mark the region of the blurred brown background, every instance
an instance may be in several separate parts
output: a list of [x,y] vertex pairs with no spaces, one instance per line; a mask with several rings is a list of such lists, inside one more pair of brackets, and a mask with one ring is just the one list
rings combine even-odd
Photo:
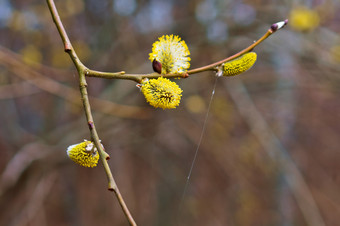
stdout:
[[[218,79],[214,97],[199,152],[184,199],[181,201],[188,173],[201,133],[215,79],[213,74],[207,72],[176,81],[184,91],[180,106],[175,110],[152,109],[132,81],[88,79],[90,99],[99,136],[111,157],[109,163],[124,198],[138,225],[157,225],[270,226],[339,225],[340,219],[340,136],[339,67],[340,59],[340,0],[271,0],[188,0],[56,0],[58,10],[72,42],[80,58],[89,68],[104,71],[125,71],[131,73],[148,73],[152,71],[148,56],[153,42],[163,34],[177,34],[185,40],[191,52],[192,68],[208,64],[231,55],[246,47],[265,33],[271,24],[289,18],[289,25],[276,33],[255,49],[259,59],[252,69],[238,77]],[[115,197],[107,189],[106,176],[101,165],[93,169],[84,168],[73,163],[65,154],[68,146],[90,138],[78,91],[77,74],[68,56],[64,53],[62,44],[45,2],[36,0],[0,0],[0,210],[0,225],[22,226],[63,225],[128,225]]]

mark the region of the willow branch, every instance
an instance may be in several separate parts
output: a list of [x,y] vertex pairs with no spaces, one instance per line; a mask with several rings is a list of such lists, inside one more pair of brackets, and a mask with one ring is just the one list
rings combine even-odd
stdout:
[[286,20],[273,24],[262,37],[244,49],[233,55],[217,62],[208,65],[193,69],[183,73],[169,74],[160,74],[156,73],[144,74],[127,74],[123,71],[114,73],[107,72],[103,72],[87,69],[86,76],[93,77],[103,78],[108,79],[124,79],[131,80],[135,81],[139,83],[145,78],[156,78],[160,77],[171,78],[177,78],[181,77],[185,78],[189,76],[190,74],[194,74],[206,71],[217,71],[217,67],[221,65],[226,62],[233,60],[242,55],[253,50],[257,46],[278,30],[284,27],[288,22],[287,18]]
[[68,53],[74,64],[77,69],[79,76],[79,81],[80,91],[85,112],[92,140],[96,146],[98,151],[105,170],[108,182],[108,189],[114,192],[123,211],[130,225],[136,225],[136,224],[117,186],[107,161],[110,157],[104,150],[101,144],[95,125],[91,111],[91,109],[87,91],[87,85],[85,76],[89,71],[81,62],[72,46],[67,34],[61,21],[57,10],[53,0],[46,0],[51,13],[54,22],[64,44],[64,50]]
[[206,71],[212,70],[216,70],[216,67],[223,64],[224,63],[233,60],[242,55],[252,50],[258,45],[266,39],[272,34],[275,32],[271,28],[267,30],[267,31],[261,38],[256,41],[251,45],[235,54],[229,57],[217,62],[211,64],[206,66],[201,67],[187,71],[188,74],[193,74]]
[[91,137],[97,148],[106,173],[110,190],[113,190],[128,220],[131,225],[136,225],[123,199],[115,182],[108,164],[109,155],[104,150],[100,142],[99,138],[92,115],[87,90],[86,76],[91,77],[95,77],[109,79],[122,79],[131,80],[140,83],[145,78],[150,78],[167,77],[165,78],[187,77],[191,74],[199,73],[205,71],[216,71],[218,66],[222,65],[224,63],[232,60],[253,49],[276,31],[283,27],[287,24],[287,20],[273,24],[262,37],[251,45],[232,56],[217,62],[182,73],[172,74],[166,74],[164,75],[156,73],[144,74],[126,74],[125,71],[117,72],[113,73],[109,72],[104,72],[92,70],[88,68],[81,62],[72,46],[67,34],[61,21],[53,0],[47,0],[48,5],[54,22],[60,35],[64,45],[64,49],[69,55],[78,71],[79,77],[79,85],[84,109],[91,135]]

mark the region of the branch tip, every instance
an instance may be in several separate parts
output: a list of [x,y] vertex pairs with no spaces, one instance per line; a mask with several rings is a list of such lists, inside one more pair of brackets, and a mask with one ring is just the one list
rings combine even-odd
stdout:
[[278,28],[278,24],[276,23],[271,25],[271,29],[274,33]]
[[274,32],[282,28],[286,25],[287,25],[288,21],[288,19],[284,19],[286,20],[282,21],[272,24],[270,28],[272,32]]
[[288,19],[285,19],[284,21],[286,26],[288,23]]

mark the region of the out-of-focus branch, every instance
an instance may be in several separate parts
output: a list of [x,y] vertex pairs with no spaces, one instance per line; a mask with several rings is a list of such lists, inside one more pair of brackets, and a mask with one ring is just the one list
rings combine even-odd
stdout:
[[228,91],[239,111],[249,126],[254,135],[263,146],[270,157],[279,164],[281,170],[303,214],[308,225],[313,226],[325,226],[325,223],[321,215],[317,205],[309,188],[301,173],[291,158],[287,150],[283,146],[279,139],[275,135],[266,122],[258,110],[249,96],[246,88],[241,81],[237,80],[225,82]]
[[[74,89],[64,85],[63,84],[45,76],[23,62],[18,55],[5,48],[0,46],[0,64],[4,65],[12,72],[21,78],[32,84],[40,89],[52,94],[60,97],[70,102],[75,105],[82,106],[81,102],[79,102],[79,92]],[[90,96],[91,100],[96,111],[115,116],[125,118],[142,119],[146,119],[150,117],[150,109],[141,107],[122,105],[114,103],[113,102]],[[20,90],[21,94],[24,90]],[[2,91],[5,92],[6,90]]]
[[30,225],[31,221],[39,214],[44,214],[40,212],[43,208],[43,205],[45,200],[48,196],[50,193],[54,183],[55,183],[57,176],[58,175],[54,172],[55,173],[51,173],[40,180],[40,181],[37,185],[29,198],[29,199],[23,207],[21,212],[14,219],[12,223],[14,223],[11,225],[21,226]]
[[1,85],[0,88],[0,99],[11,99],[19,97],[31,95],[36,93],[41,92],[41,91],[30,84],[29,82],[25,81],[26,82],[21,82],[4,85]]
[[45,150],[50,148],[39,142],[37,142],[26,145],[19,150],[7,164],[0,176],[0,196],[1,196],[18,181],[19,178],[22,174],[32,162],[42,158],[46,156],[49,152],[41,152],[41,150]]

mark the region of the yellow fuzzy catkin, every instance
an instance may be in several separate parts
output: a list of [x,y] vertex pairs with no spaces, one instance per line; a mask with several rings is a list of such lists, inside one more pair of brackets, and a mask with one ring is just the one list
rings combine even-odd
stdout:
[[143,83],[141,87],[141,90],[145,97],[148,103],[152,106],[156,108],[169,109],[176,108],[179,104],[181,99],[182,93],[182,89],[175,83],[166,78],[160,77],[157,79],[151,79]]
[[155,60],[159,62],[162,66],[159,71],[155,71],[162,74],[174,73],[178,73],[185,72],[190,66],[190,52],[184,40],[183,40],[177,35],[164,35],[158,39],[154,44],[153,42],[152,53],[149,54],[149,58],[152,63]]
[[257,57],[257,54],[254,52],[248,52],[237,58],[231,61],[227,62],[223,65],[223,76],[234,76],[242,73],[248,70],[253,66],[256,61]]
[[96,147],[94,147],[94,143],[90,141],[84,140],[85,141],[78,144],[76,144],[72,145],[67,148],[67,154],[71,160],[80,165],[86,167],[94,167],[97,165],[99,158],[99,154]]

